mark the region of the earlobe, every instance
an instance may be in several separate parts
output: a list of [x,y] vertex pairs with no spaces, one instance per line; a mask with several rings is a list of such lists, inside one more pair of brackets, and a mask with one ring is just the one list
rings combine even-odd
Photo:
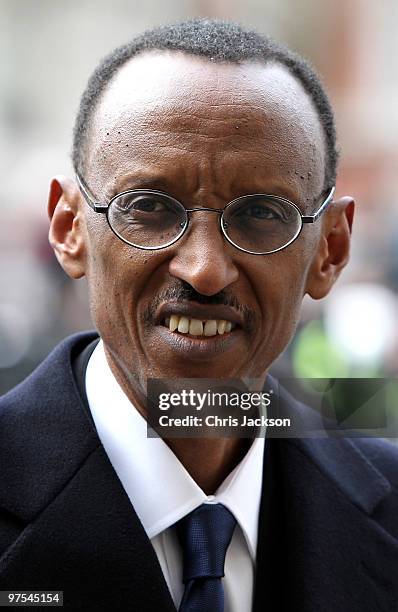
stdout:
[[76,279],[85,275],[85,237],[80,206],[80,196],[78,188],[72,180],[62,176],[57,176],[51,180],[48,202],[48,213],[50,220],[49,241],[61,266],[69,276]]
[[334,202],[331,208],[325,217],[324,224],[318,246],[312,262],[307,276],[306,291],[313,299],[320,299],[326,296],[329,292],[342,271],[347,264],[349,259],[352,227],[354,211],[354,200],[350,197],[344,197]]

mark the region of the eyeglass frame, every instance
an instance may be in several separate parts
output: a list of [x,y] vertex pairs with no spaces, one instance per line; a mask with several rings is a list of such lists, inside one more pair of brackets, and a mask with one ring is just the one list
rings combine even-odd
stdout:
[[[188,209],[178,200],[166,193],[158,190],[146,189],[129,189],[119,193],[112,197],[107,205],[97,202],[95,198],[82,177],[76,172],[76,180],[79,188],[85,200],[92,210],[97,213],[105,213],[108,225],[114,234],[127,245],[144,250],[154,251],[169,247],[181,239],[188,229],[190,217],[188,213],[204,211],[216,213],[220,215],[220,227],[223,235],[230,244],[239,250],[246,253],[254,255],[266,255],[281,251],[291,245],[300,235],[304,224],[316,222],[332,200],[335,190],[335,185],[331,188],[326,198],[314,214],[310,215],[303,215],[299,207],[293,202],[288,199],[278,195],[257,193],[240,196],[229,202],[221,209],[217,209],[205,207],[197,207]],[[243,198],[256,197],[260,196],[271,198],[290,205],[296,209],[301,219],[301,223],[299,231],[288,243],[277,249],[261,253],[257,253],[243,248],[233,242],[231,238],[226,233],[223,222],[223,215],[226,209]],[[129,242],[117,233],[110,223],[108,213],[111,205],[114,200],[122,196],[137,192],[148,194],[166,196],[178,203],[186,213],[186,223],[181,232],[172,240],[163,246],[148,247],[136,245]]]

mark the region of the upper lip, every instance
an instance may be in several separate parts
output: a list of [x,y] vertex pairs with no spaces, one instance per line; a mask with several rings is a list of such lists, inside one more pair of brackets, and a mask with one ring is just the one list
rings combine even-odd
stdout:
[[234,308],[224,305],[214,305],[202,304],[195,302],[167,302],[160,305],[156,312],[156,324],[161,324],[165,319],[173,314],[201,320],[226,320],[243,327],[243,317]]

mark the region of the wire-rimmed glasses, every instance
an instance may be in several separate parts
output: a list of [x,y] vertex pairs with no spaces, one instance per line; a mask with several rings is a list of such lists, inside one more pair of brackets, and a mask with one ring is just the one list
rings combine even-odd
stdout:
[[231,201],[222,209],[201,207],[188,209],[180,202],[173,197],[161,191],[149,189],[130,189],[117,194],[106,205],[97,202],[82,178],[77,173],[76,177],[80,189],[89,206],[96,212],[105,214],[110,228],[122,241],[136,248],[147,250],[158,250],[172,245],[184,235],[188,229],[191,214],[195,212],[211,212],[219,215],[220,228],[227,241],[241,251],[255,255],[264,255],[274,253],[287,247],[298,238],[304,223],[313,223],[319,218],[333,198],[335,187],[331,188],[326,198],[313,215],[303,215],[298,206],[286,198],[270,194],[252,194],[239,197]]

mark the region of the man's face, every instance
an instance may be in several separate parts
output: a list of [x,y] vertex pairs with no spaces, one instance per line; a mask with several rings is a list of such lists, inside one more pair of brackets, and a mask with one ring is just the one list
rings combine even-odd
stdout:
[[[130,188],[145,188],[163,190],[183,203],[186,208],[205,207],[219,209],[238,196],[254,193],[265,193],[283,196],[295,202],[303,212],[312,213],[319,204],[324,185],[325,150],[321,125],[309,97],[285,68],[274,64],[220,64],[178,53],[154,52],[139,55],[121,69],[106,90],[96,111],[90,137],[85,179],[98,200],[105,203],[117,193]],[[190,228],[178,242],[162,250],[146,251],[126,245],[111,232],[104,215],[98,215],[82,203],[87,224],[85,270],[88,281],[92,317],[102,337],[112,366],[127,387],[145,386],[146,377],[260,377],[286,346],[295,330],[311,264],[319,241],[321,222],[304,227],[299,238],[285,250],[262,257],[239,251],[226,241],[220,230],[219,215],[203,212],[190,214]],[[199,336],[169,330],[166,321],[172,314],[203,320],[232,321],[232,330],[221,335]]]

